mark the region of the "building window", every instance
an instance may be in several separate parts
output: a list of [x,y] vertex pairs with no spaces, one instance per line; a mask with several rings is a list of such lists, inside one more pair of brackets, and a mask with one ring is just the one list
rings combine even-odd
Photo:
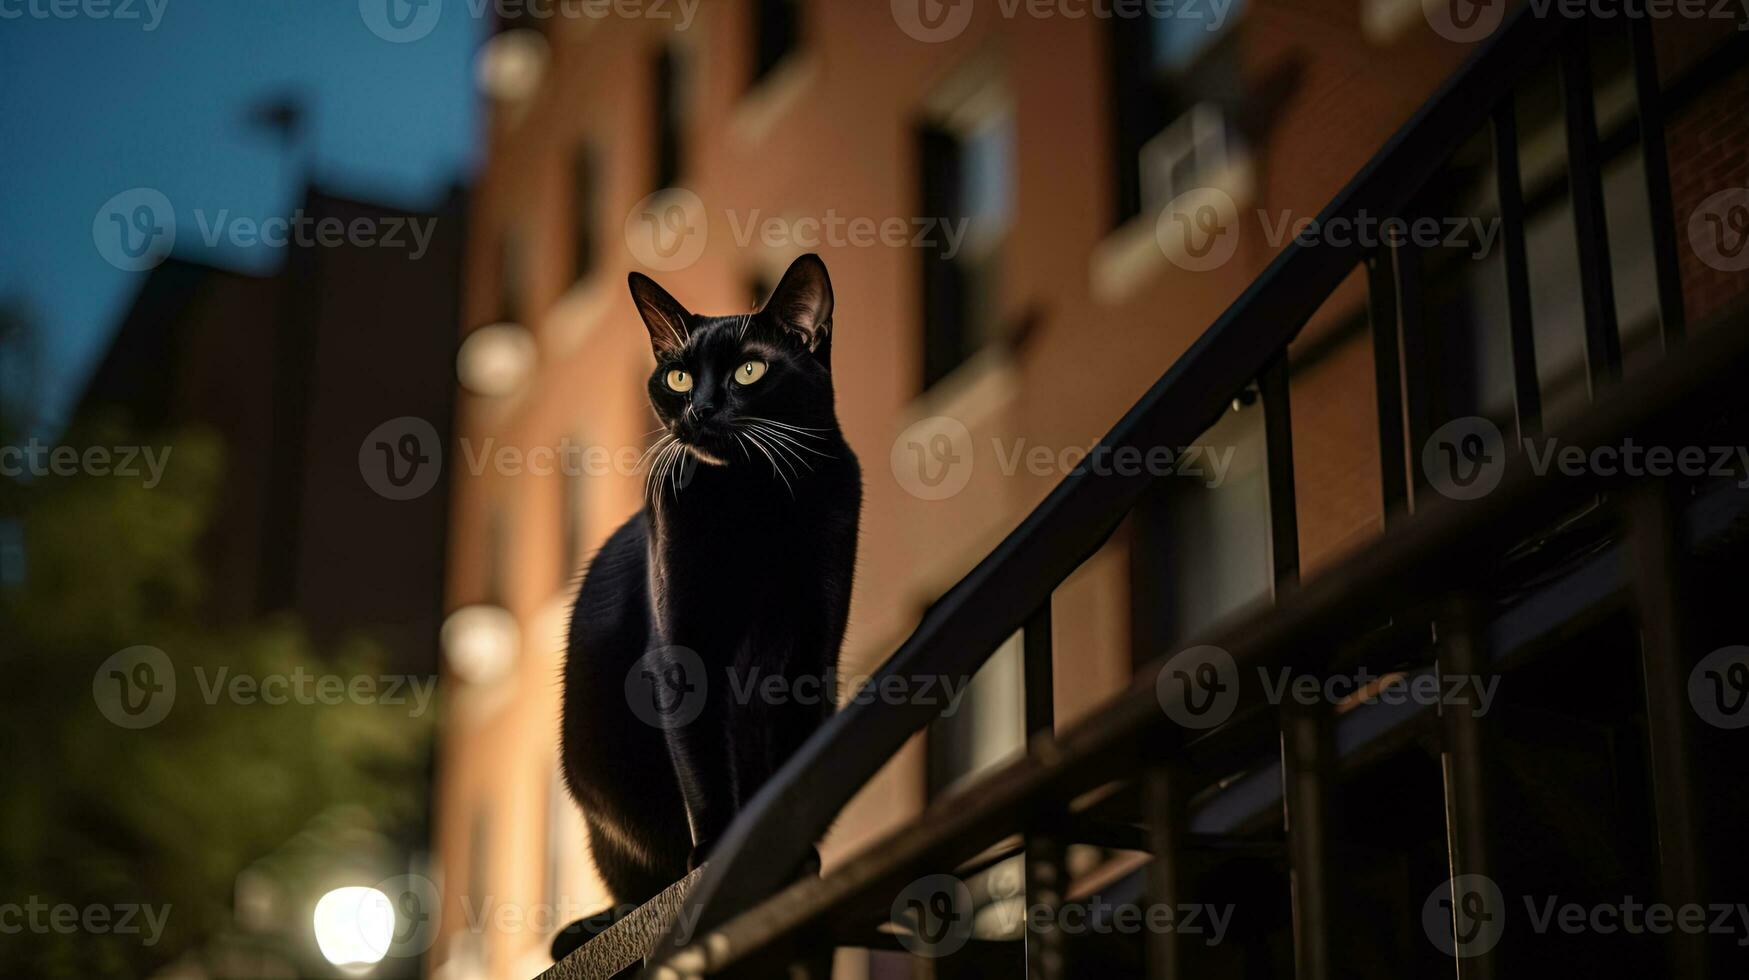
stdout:
[[1014,213],[1015,124],[1012,106],[1001,86],[993,80],[978,86],[946,111],[932,114],[919,125],[917,135],[921,198],[920,214],[934,221],[933,242],[922,250],[923,388],[932,387],[1000,334],[999,274],[1002,246]]
[[801,23],[800,0],[752,0],[750,8],[753,17],[752,36],[753,43],[751,85],[757,85],[799,46]]
[[654,65],[654,109],[656,117],[653,131],[654,190],[677,186],[684,163],[685,85],[685,68],[682,56],[673,44],[665,44],[658,53]]
[[1157,212],[1177,196],[1196,187],[1208,186],[1238,148],[1233,121],[1243,92],[1232,30],[1245,5],[1240,0],[1220,15],[1212,6],[1186,5],[1167,17],[1113,18],[1110,23],[1112,104],[1114,149],[1113,198],[1114,225],[1121,225],[1140,214]]
[[595,233],[599,211],[599,183],[596,154],[592,146],[585,141],[576,147],[572,161],[573,270],[575,279],[582,280],[593,270],[598,257]]
[[1262,403],[1252,393],[1243,397],[1193,444],[1203,448],[1193,470],[1187,456],[1184,474],[1156,482],[1157,506],[1138,519],[1143,530],[1130,556],[1139,581],[1151,583],[1145,612],[1140,606],[1134,624],[1138,667],[1157,651],[1175,649],[1224,622],[1266,606],[1273,594],[1265,433]]
[[1026,739],[1024,709],[1024,655],[1021,635],[1017,633],[1004,642],[974,675],[952,715],[939,717],[929,724],[926,755],[929,800],[936,800],[962,787],[979,775],[1016,758],[1024,749]]

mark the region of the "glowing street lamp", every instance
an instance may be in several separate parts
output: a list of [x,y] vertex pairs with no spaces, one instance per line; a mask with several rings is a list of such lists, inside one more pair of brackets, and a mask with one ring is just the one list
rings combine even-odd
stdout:
[[318,948],[329,962],[349,972],[363,973],[385,957],[393,940],[395,915],[388,896],[373,887],[349,886],[332,890],[320,899],[315,908],[313,925]]

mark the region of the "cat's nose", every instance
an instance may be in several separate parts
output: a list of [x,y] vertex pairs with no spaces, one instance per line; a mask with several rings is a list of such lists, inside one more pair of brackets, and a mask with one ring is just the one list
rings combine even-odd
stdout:
[[691,403],[691,412],[695,421],[702,422],[709,421],[717,414],[719,407],[715,401],[708,399],[700,399]]

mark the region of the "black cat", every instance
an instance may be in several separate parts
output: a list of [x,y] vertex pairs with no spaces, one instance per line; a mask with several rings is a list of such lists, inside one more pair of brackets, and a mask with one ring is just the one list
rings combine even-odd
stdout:
[[618,903],[641,904],[697,865],[737,811],[834,709],[831,686],[850,603],[862,492],[860,469],[837,424],[830,364],[833,296],[825,265],[813,254],[794,261],[761,312],[713,318],[691,314],[651,279],[633,272],[629,285],[657,356],[647,390],[666,432],[652,448],[646,507],[617,530],[594,559],[573,609],[565,674],[562,729],[564,775],[585,816],[595,865]]

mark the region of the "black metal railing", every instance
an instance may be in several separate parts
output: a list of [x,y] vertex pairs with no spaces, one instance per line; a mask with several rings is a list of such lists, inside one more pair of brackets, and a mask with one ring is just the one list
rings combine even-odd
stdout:
[[[1680,589],[1684,534],[1665,489],[1599,471],[1551,482],[1514,453],[1493,493],[1467,502],[1429,499],[1411,475],[1437,419],[1423,384],[1431,365],[1423,265],[1414,245],[1317,244],[1289,246],[1101,441],[1106,451],[1190,445],[1252,384],[1263,399],[1274,605],[1209,639],[1241,666],[1324,672],[1384,637],[1424,631],[1441,671],[1462,676],[1503,669],[1477,585],[1516,547],[1567,521],[1577,503],[1605,500],[1609,520],[1622,527],[1635,564],[1624,590],[1641,626],[1649,756],[1656,765],[1657,888],[1666,902],[1698,901],[1706,893],[1697,853]],[[1052,592],[1134,513],[1138,550],[1170,543],[1146,540],[1157,499],[1150,474],[1074,472],[931,610],[875,677],[969,676],[1017,629],[1024,633],[1028,754],[822,879],[788,880],[845,804],[940,708],[926,704],[854,700],[804,746],[739,816],[685,896],[685,907],[649,960],[678,974],[817,975],[820,954],[836,944],[876,945],[872,929],[906,880],[1023,853],[1029,904],[1064,900],[1064,846],[1086,841],[1075,799],[1095,788],[1124,783],[1139,788],[1141,824],[1130,848],[1151,853],[1146,885],[1153,900],[1170,904],[1184,892],[1190,802],[1214,774],[1229,772],[1235,744],[1278,739],[1296,977],[1339,976],[1333,920],[1332,796],[1340,767],[1331,706],[1281,708],[1244,680],[1233,719],[1208,734],[1177,727],[1162,711],[1154,680],[1169,651],[1150,650],[1133,686],[1074,728],[1057,732],[1051,712]],[[1749,387],[1731,381],[1749,362],[1749,330],[1710,330],[1686,342],[1659,83],[1645,19],[1600,23],[1519,9],[1318,215],[1321,227],[1366,216],[1413,214],[1419,194],[1472,133],[1492,134],[1518,439],[1543,431],[1513,94],[1535,70],[1555,64],[1560,76],[1592,409],[1561,433],[1564,445],[1589,447],[1663,438],[1686,420],[1728,412]],[[1386,533],[1362,555],[1300,582],[1287,345],[1357,265],[1368,271]],[[1588,45],[1595,30],[1630,31],[1665,362],[1624,383]],[[1492,872],[1495,818],[1486,720],[1455,710],[1438,719],[1451,875]],[[1027,934],[1025,975],[1048,979],[1077,975],[1062,937],[1046,929]],[[1149,937],[1148,976],[1185,977],[1182,938],[1167,932]],[[1706,977],[1705,939],[1677,935],[1668,941],[1669,976]],[[585,966],[587,947],[554,975],[609,975],[625,963]],[[1463,959],[1463,977],[1501,975],[1493,952]],[[1139,573],[1132,594],[1144,598],[1162,585]]]

